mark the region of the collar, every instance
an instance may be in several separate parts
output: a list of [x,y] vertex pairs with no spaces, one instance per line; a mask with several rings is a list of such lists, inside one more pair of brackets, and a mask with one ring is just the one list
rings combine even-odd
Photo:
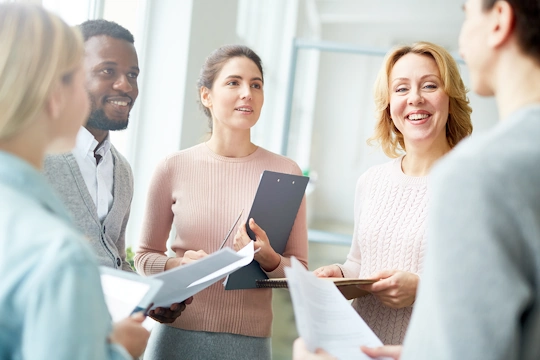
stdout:
[[[75,147],[73,151],[78,153],[81,158],[83,158],[90,154],[94,156],[93,154],[99,144],[92,134],[83,126],[80,129],[77,135]],[[110,151],[111,145],[109,134],[107,136],[99,148],[100,152],[102,156]]]

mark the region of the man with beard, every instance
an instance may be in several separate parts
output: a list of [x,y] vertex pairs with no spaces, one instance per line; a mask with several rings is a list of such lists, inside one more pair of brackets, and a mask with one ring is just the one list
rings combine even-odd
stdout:
[[[137,77],[139,73],[138,60],[133,35],[126,29],[116,23],[104,20],[90,20],[79,25],[85,42],[84,68],[86,73],[86,87],[91,105],[91,111],[85,126],[81,128],[77,136],[76,146],[70,153],[48,156],[44,165],[44,174],[70,211],[77,226],[87,237],[96,255],[100,265],[132,272],[134,271],[126,260],[125,235],[133,193],[133,176],[129,163],[110,142],[109,135],[110,131],[127,129],[129,114],[138,95]],[[172,304],[170,308],[157,308],[148,314],[158,322],[169,323],[175,320],[193,299],[189,298],[185,302]]]
[[138,59],[134,45],[134,38],[129,31],[116,23],[104,20],[90,20],[79,25],[85,41],[85,51],[84,68],[86,72],[86,87],[91,103],[91,112],[85,126],[78,133],[76,146],[72,152],[48,157],[45,162],[44,173],[70,211],[78,227],[88,238],[97,256],[100,265],[128,271],[134,271],[126,260],[125,235],[133,193],[133,177],[130,165],[127,161],[110,142],[109,131],[126,129],[128,123],[129,113],[138,95],[137,79],[139,72]]

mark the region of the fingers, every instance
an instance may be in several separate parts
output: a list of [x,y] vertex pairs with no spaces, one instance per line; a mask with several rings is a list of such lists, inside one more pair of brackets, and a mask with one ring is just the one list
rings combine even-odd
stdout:
[[373,284],[369,285],[365,285],[361,288],[370,292],[375,293],[387,290],[388,289],[397,287],[396,275],[401,272],[397,270],[383,270],[368,277],[371,279],[379,280]]
[[262,228],[257,225],[253,218],[250,218],[249,223],[250,228],[256,236],[256,239],[259,240],[268,241],[268,239],[266,233]]
[[157,321],[163,323],[171,323],[175,321],[187,307],[184,303],[175,303],[169,308],[158,307],[150,312],[148,315]]
[[299,338],[294,341],[293,346],[293,360],[331,360],[336,359],[328,353],[322,349],[316,349],[315,353],[311,353],[307,348],[305,343],[302,338]]
[[314,271],[314,274],[318,277],[323,277],[321,278],[328,277],[343,277],[343,275],[340,268],[336,265],[327,265],[329,266],[324,266],[319,268]]
[[137,358],[142,354],[146,346],[150,333],[143,327],[141,323],[144,318],[141,312],[114,324],[112,331],[109,336],[109,341],[112,343],[118,343],[124,347],[132,357]]
[[249,238],[249,236],[247,232],[246,225],[245,223],[241,223],[243,224],[239,227],[238,232],[241,237],[245,237],[244,236]]
[[401,346],[385,346],[373,348],[362,346],[361,349],[364,353],[372,358],[383,357],[390,357],[395,360],[399,360],[401,353]]
[[143,312],[144,311],[140,311],[130,316],[130,319],[136,322],[141,323],[145,320],[145,316]]
[[185,252],[181,262],[182,265],[190,263],[194,261],[196,261],[208,255],[207,253],[202,250],[195,251],[191,250],[189,250]]
[[382,279],[370,285],[365,285],[365,290],[375,293],[387,290],[388,289],[393,287],[393,281],[389,279]]
[[187,305],[183,302],[179,303],[173,303],[169,309],[170,311],[175,312],[180,312],[184,310],[185,310],[186,306]]
[[251,240],[248,235],[246,229],[245,224],[242,224],[239,228],[235,236],[233,244],[233,248],[237,251],[241,250],[244,247],[248,244]]
[[385,279],[390,277],[398,272],[398,270],[383,270],[379,272],[372,275],[367,278],[377,280]]

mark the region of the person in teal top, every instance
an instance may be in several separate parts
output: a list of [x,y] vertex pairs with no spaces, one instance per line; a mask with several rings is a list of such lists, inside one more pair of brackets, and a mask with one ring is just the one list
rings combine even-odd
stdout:
[[144,318],[141,314],[131,317],[113,325],[104,300],[97,263],[86,241],[73,225],[66,210],[40,173],[46,152],[69,151],[74,145],[77,132],[88,114],[89,102],[84,86],[85,77],[82,67],[83,43],[78,31],[69,27],[60,19],[38,6],[28,4],[4,3],[0,6],[0,346],[0,360],[9,359],[129,359],[140,356],[144,350],[149,334],[141,325]]

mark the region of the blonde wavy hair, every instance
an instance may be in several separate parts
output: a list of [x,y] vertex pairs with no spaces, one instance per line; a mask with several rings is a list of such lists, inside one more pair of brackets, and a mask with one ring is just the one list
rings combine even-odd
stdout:
[[82,37],[77,29],[69,26],[57,16],[36,5],[25,3],[1,3],[0,8],[0,140],[9,139],[30,124],[43,108],[53,89],[61,83],[68,84],[72,81],[74,73],[80,65],[84,54]]
[[366,142],[370,145],[380,145],[385,154],[392,158],[398,157],[406,150],[403,136],[393,123],[390,114],[390,91],[389,82],[390,74],[396,62],[405,55],[410,53],[428,56],[434,59],[440,73],[444,91],[449,97],[449,115],[446,126],[446,136],[451,149],[464,138],[470,135],[473,129],[471,118],[472,109],[466,94],[467,90],[464,85],[455,59],[442,47],[429,42],[418,42],[410,45],[396,47],[387,54],[376,79],[374,92],[376,119],[375,133]]

